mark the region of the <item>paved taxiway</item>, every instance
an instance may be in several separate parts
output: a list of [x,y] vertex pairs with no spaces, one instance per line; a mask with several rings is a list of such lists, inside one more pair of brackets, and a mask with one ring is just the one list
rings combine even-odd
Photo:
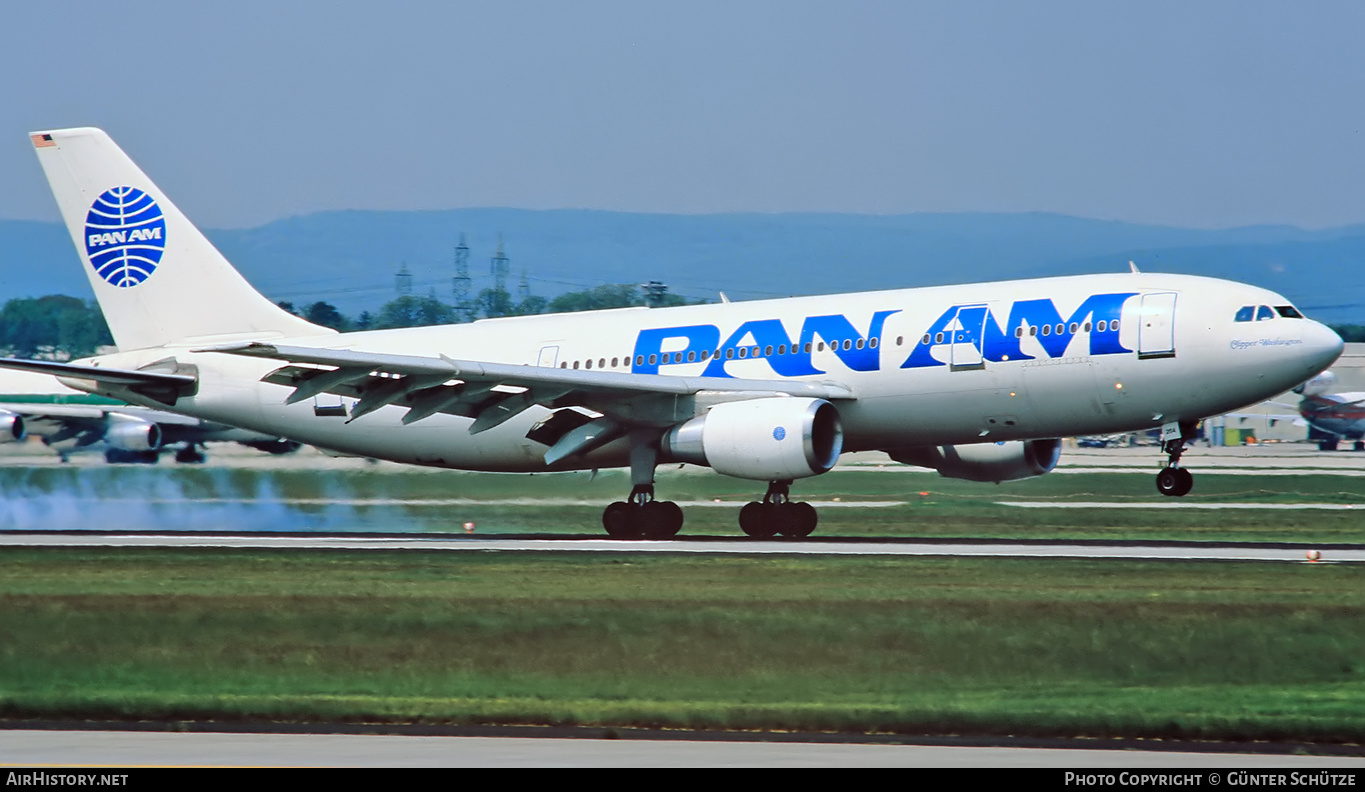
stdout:
[[421,736],[415,735],[276,734],[0,730],[0,765],[129,767],[142,766],[403,767],[841,767],[1149,768],[1365,768],[1365,757],[1165,751],[787,742]]
[[137,547],[372,550],[593,552],[638,553],[759,554],[950,556],[1033,557],[1058,557],[1104,559],[1234,560],[1306,562],[1309,549],[1319,551],[1317,562],[1365,562],[1365,548],[1254,544],[1228,545],[1177,543],[1159,545],[1053,544],[1014,542],[949,542],[937,543],[877,541],[766,541],[689,538],[661,541],[633,541],[569,538],[562,539],[405,536],[385,536],[232,534],[196,535],[49,532],[27,533],[0,533],[0,547],[39,546],[76,547]]

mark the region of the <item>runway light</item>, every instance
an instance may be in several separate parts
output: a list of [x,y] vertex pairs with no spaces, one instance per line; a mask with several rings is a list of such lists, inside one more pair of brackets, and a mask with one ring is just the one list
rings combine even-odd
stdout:
[[1307,551],[1306,555],[1307,559],[1311,562],[1315,562],[1320,561],[1321,555],[1319,550],[1314,549]]
[[473,533],[475,529],[475,524],[472,520],[464,523],[464,529],[466,533]]

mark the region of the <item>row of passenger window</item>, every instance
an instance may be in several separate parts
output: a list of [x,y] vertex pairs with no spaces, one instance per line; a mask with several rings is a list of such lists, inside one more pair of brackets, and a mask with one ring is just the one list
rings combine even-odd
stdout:
[[1304,318],[1293,306],[1278,306],[1273,309],[1265,304],[1259,306],[1243,306],[1235,313],[1235,322],[1242,322],[1263,321],[1273,319],[1277,317],[1290,318]]
[[[1055,325],[1028,326],[1028,336],[1049,336],[1053,334],[1061,335],[1068,331],[1074,335],[1079,329],[1089,333],[1092,328],[1092,323],[1088,321],[1084,323],[1071,322],[1069,326],[1065,323],[1059,323]],[[1119,331],[1119,320],[1102,320],[1093,327],[1099,332]],[[923,344],[942,344],[950,333],[939,332],[932,335],[926,333],[921,340]],[[1015,337],[1020,337],[1024,336],[1025,329],[1022,325],[1015,329]]]
[[[726,360],[765,357],[792,354],[811,354],[814,345],[809,341],[802,346],[797,344],[759,347],[726,348],[724,356]],[[1235,316],[1235,322],[1263,321],[1279,317],[1290,318],[1304,318],[1293,306],[1278,306],[1273,309],[1268,305],[1240,307]],[[636,366],[664,364],[705,361],[720,354],[720,350],[704,350],[698,355],[696,351],[666,354],[636,355],[633,362]],[[1082,324],[1077,322],[1029,326],[1027,330],[1029,336],[1060,334],[1068,332],[1074,335],[1079,330],[1090,333],[1093,324],[1088,321]],[[830,346],[832,350],[877,349],[878,338],[852,340],[848,339]],[[1119,320],[1101,320],[1093,325],[1096,332],[1118,332]],[[942,344],[952,331],[923,335],[922,344]],[[561,362],[559,368],[594,369],[594,361],[590,359],[585,361]],[[622,364],[629,366],[632,359],[628,356],[624,358],[610,358],[610,368],[617,368]],[[596,368],[603,369],[608,368],[607,358],[598,358]],[[816,342],[814,346],[815,351],[826,351],[825,342]],[[1026,330],[1022,325],[1015,329],[1015,336],[1021,338]],[[903,345],[904,337],[897,337],[896,346]]]
[[[726,360],[765,357],[804,353],[809,355],[813,350],[823,352],[827,348],[825,342],[807,343],[802,346],[797,344],[759,347],[726,348],[724,356]],[[705,361],[720,355],[720,351],[703,350],[699,355],[696,351],[647,356],[648,365]],[[1068,331],[1073,335],[1080,330],[1091,332],[1092,322],[1082,323],[1072,322],[1027,327],[1028,335],[1036,336],[1060,335]],[[878,348],[878,339],[847,339],[829,346],[832,350],[873,349]],[[1102,320],[1093,325],[1097,332],[1116,332],[1119,328],[1119,320]],[[594,361],[590,359],[586,361],[560,362],[560,368],[585,369],[594,369]],[[939,332],[932,335],[926,333],[921,340],[923,344],[942,344],[945,339],[945,332]],[[616,368],[623,364],[629,366],[632,358],[610,358],[610,368]],[[636,366],[646,365],[646,356],[638,355],[633,359]],[[608,368],[607,358],[598,358],[596,368]],[[1015,329],[1015,336],[1021,338],[1026,330],[1022,325]],[[897,337],[896,346],[903,345],[904,337]],[[1284,311],[1295,311],[1289,307],[1280,308],[1282,314],[1288,316]],[[1243,318],[1239,311],[1237,321],[1251,321]]]
[[[725,349],[724,357],[728,360],[765,357],[780,356],[791,354],[810,354],[812,350],[822,352],[826,350],[826,342],[807,342],[802,346],[798,344],[760,347],[756,346]],[[661,354],[635,355],[634,362],[635,366],[652,365],[705,361],[721,355],[720,350],[703,350],[699,355],[696,351]],[[860,340],[845,339],[840,343],[829,344],[830,350],[875,349],[880,345],[878,339]],[[560,362],[560,368],[574,368],[594,369],[594,361],[590,359],[586,361]],[[628,366],[631,362],[631,357],[615,358],[610,359],[610,368],[616,368],[623,363]],[[597,369],[608,368],[607,358],[599,358],[596,362]],[[903,337],[897,337],[897,345],[903,345]]]

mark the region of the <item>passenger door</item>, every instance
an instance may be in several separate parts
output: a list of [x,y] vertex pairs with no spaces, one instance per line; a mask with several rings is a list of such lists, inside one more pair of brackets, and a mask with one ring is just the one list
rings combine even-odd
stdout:
[[1139,359],[1166,358],[1175,356],[1174,331],[1174,313],[1177,294],[1168,292],[1147,294],[1143,295],[1139,314],[1138,347]]

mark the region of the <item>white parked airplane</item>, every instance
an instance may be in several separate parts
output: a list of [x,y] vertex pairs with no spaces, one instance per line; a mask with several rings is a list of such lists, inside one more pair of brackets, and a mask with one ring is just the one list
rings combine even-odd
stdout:
[[[1156,477],[1161,493],[1183,496],[1193,482],[1178,460],[1198,421],[1281,393],[1328,367],[1344,348],[1340,337],[1265,289],[1207,278],[1134,272],[658,309],[631,309],[486,320],[470,324],[337,334],[282,311],[254,290],[102,130],[83,128],[34,133],[34,146],[120,351],[71,364],[8,360],[4,365],[55,374],[72,387],[359,455],[447,468],[526,472],[630,466],[633,488],[628,500],[607,505],[602,522],[613,537],[668,537],[683,524],[677,504],[654,499],[654,468],[662,462],[688,462],[768,484],[766,496],[740,510],[740,526],[750,536],[807,536],[817,523],[813,507],[788,499],[793,480],[828,472],[843,451],[885,450],[895,459],[963,479],[998,481],[1047,473],[1058,460],[1060,437],[1162,428],[1169,463]],[[1248,304],[1274,306],[1268,322],[1234,322],[1235,315]]]
[[163,452],[173,452],[177,462],[190,463],[204,462],[204,446],[211,442],[236,442],[273,454],[291,453],[301,446],[296,442],[210,421],[129,404],[113,399],[65,388],[48,376],[21,371],[5,371],[0,377],[0,444],[38,437],[66,462],[71,454],[102,452],[108,462],[156,463]]

